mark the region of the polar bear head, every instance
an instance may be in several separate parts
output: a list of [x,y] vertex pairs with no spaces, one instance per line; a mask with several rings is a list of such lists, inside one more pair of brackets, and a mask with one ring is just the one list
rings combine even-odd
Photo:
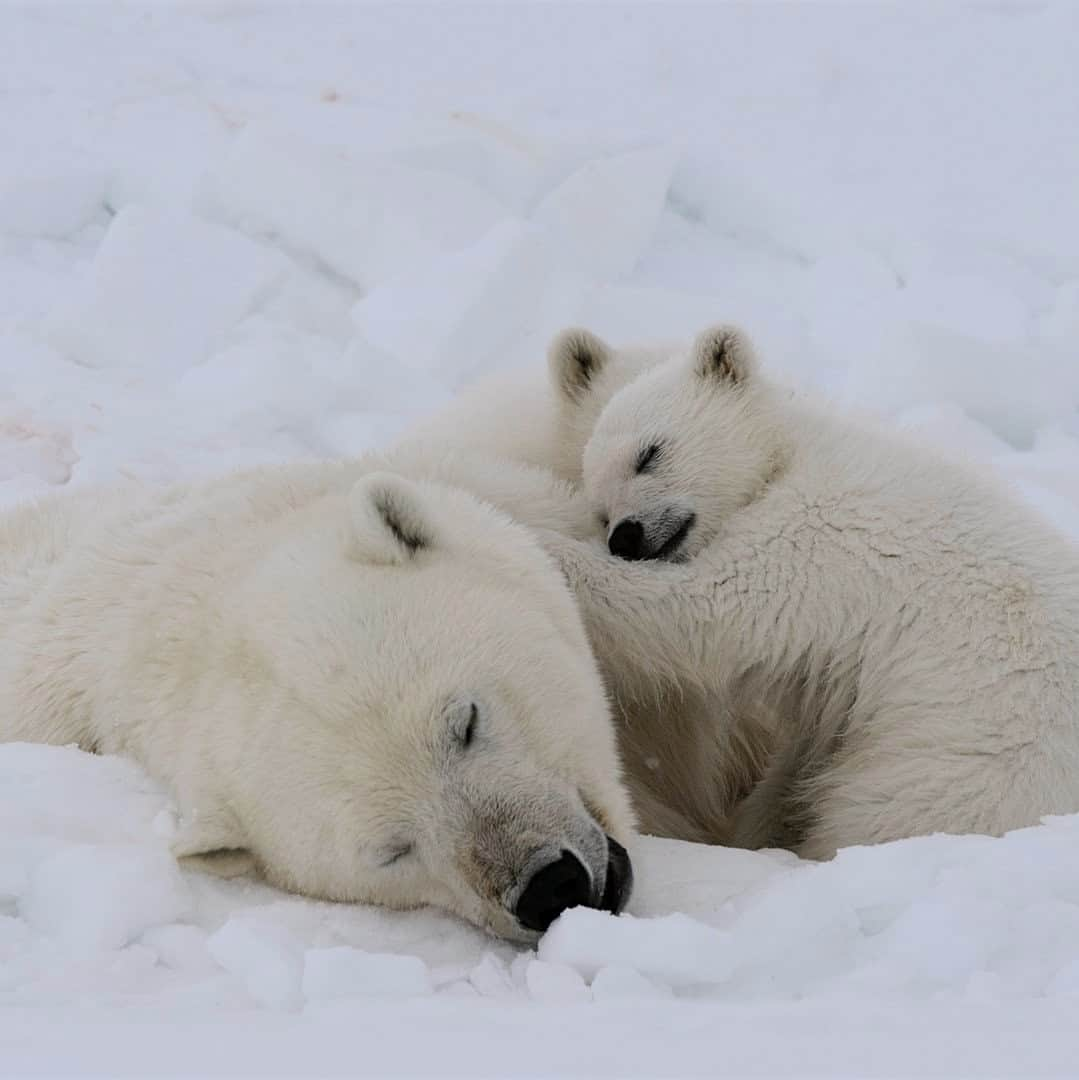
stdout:
[[755,499],[782,465],[783,450],[774,416],[774,391],[759,375],[752,345],[739,329],[719,325],[700,334],[689,351],[642,373],[624,386],[608,394],[602,373],[612,352],[598,340],[577,333],[582,346],[576,353],[565,352],[554,373],[566,406],[575,406],[592,429],[583,453],[583,484],[612,554],[628,559],[688,560],[712,539],[729,515]]
[[604,690],[575,607],[558,573],[525,530],[462,491],[379,472],[360,479],[348,495],[331,496],[275,541],[230,596],[226,663],[241,672],[225,731],[198,773],[215,779],[186,801],[199,803],[173,848],[180,857],[230,875],[254,865],[274,884],[310,895],[403,908],[439,905],[502,937],[531,941],[570,905],[620,910],[628,896],[632,875],[625,847],[633,827]]

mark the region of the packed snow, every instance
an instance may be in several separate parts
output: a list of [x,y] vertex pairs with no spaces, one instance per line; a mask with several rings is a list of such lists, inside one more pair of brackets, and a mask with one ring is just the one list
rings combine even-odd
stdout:
[[[0,5],[0,504],[128,476],[166,482],[248,464],[354,454],[387,443],[481,374],[540,363],[548,337],[579,322],[618,342],[685,338],[714,320],[740,321],[757,339],[771,369],[997,469],[1062,529],[1079,534],[1079,8],[1067,0],[916,5],[326,5],[204,1],[181,4]],[[1070,1074],[1079,1060],[1079,818],[1058,818],[1002,838],[936,836],[845,852],[826,864],[642,838],[633,852],[638,885],[627,916],[569,911],[531,952],[494,940],[446,915],[316,903],[249,881],[226,882],[180,871],[167,854],[176,815],[166,794],[131,763],[55,747],[0,745],[0,1070],[6,1075],[400,1075],[519,1076]]]

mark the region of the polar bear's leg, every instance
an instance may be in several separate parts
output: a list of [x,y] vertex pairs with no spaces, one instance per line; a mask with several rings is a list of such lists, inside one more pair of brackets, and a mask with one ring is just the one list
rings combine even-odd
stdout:
[[879,843],[938,832],[998,835],[1011,829],[1033,824],[1039,820],[1037,784],[1031,784],[1031,772],[1012,756],[995,756],[945,747],[914,754],[909,747],[880,743],[842,760],[812,783],[811,823],[797,852],[807,858],[829,858],[841,847]]
[[753,850],[776,848],[795,849],[805,841],[807,827],[805,802],[798,791],[800,772],[800,741],[792,740],[789,744],[779,749],[764,774],[747,797],[737,807],[734,814],[732,846]]
[[812,722],[798,721],[800,711],[794,698],[781,698],[777,704],[775,721],[784,727],[778,732],[779,741],[761,778],[735,811],[734,846],[751,849],[780,848],[797,851],[804,845],[816,823],[815,807],[822,778],[828,775],[845,735],[846,717],[841,702],[845,699],[840,694],[837,708],[815,710]]

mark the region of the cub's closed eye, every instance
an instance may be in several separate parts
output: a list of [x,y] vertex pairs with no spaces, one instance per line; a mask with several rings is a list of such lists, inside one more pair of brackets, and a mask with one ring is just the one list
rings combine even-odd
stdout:
[[379,865],[383,868],[387,868],[397,863],[413,852],[413,845],[410,843],[403,843],[387,849],[383,852]]
[[662,448],[660,444],[653,443],[640,450],[637,456],[635,464],[635,472],[639,475],[649,472],[657,463],[662,454]]

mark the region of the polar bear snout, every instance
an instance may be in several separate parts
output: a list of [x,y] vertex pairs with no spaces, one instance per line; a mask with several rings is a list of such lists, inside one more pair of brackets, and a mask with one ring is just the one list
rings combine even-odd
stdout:
[[562,849],[554,859],[543,863],[530,874],[513,907],[513,914],[521,925],[528,930],[543,933],[565,911],[573,907],[590,907],[619,914],[628,900],[632,887],[633,878],[631,862],[625,848],[607,836],[607,865],[602,880],[598,882],[578,856],[568,849]]
[[618,523],[611,531],[608,541],[609,552],[616,557],[632,561],[638,560],[645,557],[645,534],[643,526],[634,519],[627,518]]
[[608,547],[611,554],[625,560],[669,560],[678,558],[685,541],[696,522],[696,513],[680,508],[669,508],[649,519],[642,520],[636,517],[628,517],[621,520],[612,528],[608,538]]

